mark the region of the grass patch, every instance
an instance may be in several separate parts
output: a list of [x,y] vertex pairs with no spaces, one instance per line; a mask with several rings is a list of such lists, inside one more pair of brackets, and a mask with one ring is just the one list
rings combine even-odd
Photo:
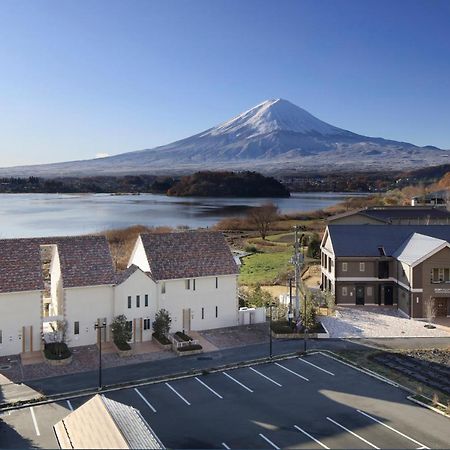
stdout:
[[244,285],[249,285],[253,286],[257,284],[273,284],[276,280],[280,272],[285,272],[289,269],[291,265],[289,261],[292,256],[292,249],[288,248],[281,251],[261,253],[250,255],[242,259],[242,265],[239,278],[239,282]]

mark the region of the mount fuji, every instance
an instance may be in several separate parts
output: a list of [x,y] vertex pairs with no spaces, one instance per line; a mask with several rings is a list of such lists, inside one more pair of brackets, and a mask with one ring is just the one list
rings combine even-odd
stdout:
[[350,170],[369,170],[408,169],[448,163],[448,152],[432,146],[421,147],[408,143],[360,135],[331,125],[315,117],[305,110],[282,98],[266,101],[217,126],[200,133],[164,146],[90,160],[0,169],[0,175],[15,176],[31,175],[46,176],[112,175],[146,173],[187,173],[205,169],[256,170],[265,173],[313,171],[328,172]]

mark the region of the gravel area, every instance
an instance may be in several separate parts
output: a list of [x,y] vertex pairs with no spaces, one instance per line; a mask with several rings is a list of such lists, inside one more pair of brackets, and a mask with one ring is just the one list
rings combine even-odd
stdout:
[[206,339],[219,349],[223,349],[267,342],[269,338],[268,329],[268,323],[259,323],[261,324],[243,325],[234,327],[215,329],[202,331],[198,332]]
[[406,318],[395,308],[379,306],[343,307],[337,307],[336,316],[321,316],[320,320],[327,330],[332,338],[376,338],[399,337],[450,337],[449,333],[440,328],[430,329],[424,327],[425,323],[420,321],[413,320]]

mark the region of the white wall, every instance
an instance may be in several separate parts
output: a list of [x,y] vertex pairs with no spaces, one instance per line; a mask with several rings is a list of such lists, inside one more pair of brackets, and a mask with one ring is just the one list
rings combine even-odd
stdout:
[[22,352],[22,327],[33,326],[33,351],[40,350],[41,344],[41,291],[29,291],[31,292],[8,293],[0,294],[0,330],[2,330],[2,344],[0,344],[0,356],[18,354]]
[[137,240],[128,264],[128,267],[133,264],[139,267],[142,271],[146,272],[150,272],[150,268],[149,264],[143,243],[140,235]]
[[[130,320],[136,319],[136,341],[140,340],[140,320],[149,318],[152,324],[158,307],[157,300],[156,283],[140,270],[136,270],[129,278],[119,285],[114,288],[114,306],[113,313],[114,317],[123,314]],[[142,330],[142,341],[151,340],[152,330],[151,324],[149,330]],[[138,294],[140,297],[140,307],[137,307],[136,298]],[[148,294],[148,307],[145,307],[145,295]],[[128,296],[131,296],[131,308],[128,308]]]
[[[195,279],[195,292],[193,289],[193,279],[191,279],[191,288],[187,291],[184,279],[166,281],[166,294],[161,293],[161,282],[158,283],[159,309],[163,308],[169,311],[172,319],[172,325],[171,332],[181,331],[183,328],[183,309],[191,308],[191,330],[201,330],[233,326],[237,325],[238,315],[237,275],[228,275],[226,276],[219,276],[219,283],[216,290],[216,277],[203,277]],[[215,316],[216,305],[218,308],[218,317]],[[202,308],[204,308],[204,317],[202,320]]]
[[[107,318],[107,324],[110,325],[113,318],[113,286],[96,286],[94,287],[70,288],[65,288],[65,318],[67,321],[67,344],[71,347],[86,345],[94,345],[97,341],[97,331],[93,328],[97,319]],[[79,335],[74,335],[74,322],[79,320]]]

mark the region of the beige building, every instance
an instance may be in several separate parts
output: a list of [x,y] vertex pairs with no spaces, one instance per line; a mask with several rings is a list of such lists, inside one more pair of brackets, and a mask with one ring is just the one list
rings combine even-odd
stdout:
[[163,449],[163,445],[137,409],[110,399],[102,395],[96,395],[59,422],[53,427],[60,448],[65,449]]
[[336,303],[344,305],[395,305],[407,316],[420,319],[428,316],[432,307],[437,317],[450,317],[450,226],[438,225],[418,226],[404,225],[328,225],[321,246],[321,263],[322,289],[330,291],[335,295]]

